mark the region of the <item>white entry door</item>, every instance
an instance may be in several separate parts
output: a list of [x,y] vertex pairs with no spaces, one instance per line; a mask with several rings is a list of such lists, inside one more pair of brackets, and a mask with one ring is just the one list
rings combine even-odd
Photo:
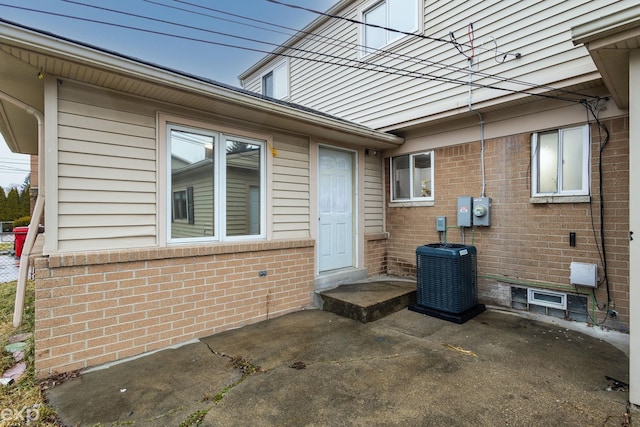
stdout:
[[319,157],[319,202],[318,206],[319,218],[319,225],[318,229],[319,239],[318,251],[319,255],[319,271],[326,271],[353,266],[353,244],[354,240],[353,231],[353,154],[346,152],[324,148],[320,148]]

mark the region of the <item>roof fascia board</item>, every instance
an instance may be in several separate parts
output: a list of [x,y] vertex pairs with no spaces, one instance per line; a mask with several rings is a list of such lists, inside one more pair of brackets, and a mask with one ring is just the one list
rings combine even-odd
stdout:
[[628,8],[610,15],[599,18],[572,28],[572,40],[574,45],[587,44],[594,41],[637,26],[640,21],[640,4],[635,4]]

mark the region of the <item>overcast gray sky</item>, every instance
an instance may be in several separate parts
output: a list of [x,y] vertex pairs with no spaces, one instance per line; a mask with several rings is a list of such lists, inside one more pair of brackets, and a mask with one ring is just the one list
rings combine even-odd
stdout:
[[[277,44],[286,41],[294,32],[271,24],[300,29],[319,16],[315,14],[261,0],[0,0],[0,15],[3,19],[110,50],[146,61],[194,74],[238,87],[237,76],[266,54],[247,49],[255,49],[268,52],[276,49],[274,45],[254,42],[236,37],[250,38]],[[0,139],[0,186],[21,185],[28,171],[28,157],[11,155],[4,141]],[[339,0],[283,0],[286,2],[325,11]],[[165,33],[205,40],[211,43],[176,38],[156,33]],[[186,27],[197,27],[238,37],[225,36]],[[168,22],[153,21],[133,15],[138,15]],[[155,33],[137,31],[132,28],[146,29]],[[107,22],[115,25],[100,24],[89,20]],[[212,43],[232,45],[237,47],[220,46]],[[106,10],[111,9],[122,13]]]

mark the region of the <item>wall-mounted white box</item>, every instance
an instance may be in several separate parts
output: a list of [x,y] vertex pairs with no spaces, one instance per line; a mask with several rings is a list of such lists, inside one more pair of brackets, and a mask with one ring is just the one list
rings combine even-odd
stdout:
[[597,287],[598,281],[598,269],[596,264],[576,262],[571,262],[570,267],[570,284],[575,285],[591,287]]

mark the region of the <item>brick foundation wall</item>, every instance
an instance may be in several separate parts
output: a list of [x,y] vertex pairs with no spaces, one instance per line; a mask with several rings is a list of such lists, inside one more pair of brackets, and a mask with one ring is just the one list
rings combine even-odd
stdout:
[[384,232],[382,233],[378,233],[365,235],[365,251],[364,249],[365,266],[369,277],[383,275],[387,274],[387,244],[388,234]]
[[[598,264],[600,277],[605,276],[596,241],[600,242],[600,195],[598,162],[601,140],[605,136],[594,123],[592,127],[591,203],[549,203],[539,204],[530,202],[531,158],[531,134],[526,134],[485,140],[486,197],[492,197],[491,227],[466,229],[465,244],[475,244],[478,250],[478,267],[480,276],[479,297],[494,303],[506,292],[493,290],[502,277],[510,280],[555,285],[564,291],[569,284],[569,268],[572,261]],[[479,142],[443,148],[435,150],[435,205],[423,207],[387,207],[386,215],[389,238],[387,261],[389,274],[415,278],[415,250],[417,246],[440,241],[435,226],[435,216],[446,215],[449,227],[457,223],[457,196],[479,197],[481,193],[481,146]],[[628,158],[629,136],[628,117],[602,121],[612,135],[602,153],[604,208],[604,224],[610,297],[618,314],[617,319],[607,321],[606,325],[622,329],[629,326],[629,226],[628,207],[629,171]],[[596,292],[597,303],[603,308],[607,301],[606,284],[600,284]],[[457,229],[449,229],[448,242],[461,243],[461,232]],[[387,200],[389,196],[389,168],[387,160],[385,181]],[[569,232],[576,232],[576,247],[569,247]],[[596,309],[595,319],[600,322],[606,316],[604,311]],[[591,295],[590,289],[582,288],[575,291]]]
[[[35,312],[35,369],[40,377],[106,363],[223,331],[302,309],[310,305],[313,291],[314,245],[313,240],[288,240],[272,242],[223,244],[210,246],[178,247],[50,256],[35,260],[36,305]],[[266,271],[266,276],[259,275],[260,271]]]

